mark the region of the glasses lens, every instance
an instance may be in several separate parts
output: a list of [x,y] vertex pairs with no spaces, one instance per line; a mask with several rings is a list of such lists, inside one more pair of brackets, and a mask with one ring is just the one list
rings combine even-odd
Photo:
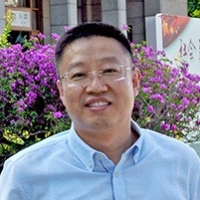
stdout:
[[102,76],[103,77],[106,79],[111,80],[115,80],[121,78],[123,75],[123,66],[119,65],[115,65],[117,64],[113,65],[109,65],[104,68],[101,70]]

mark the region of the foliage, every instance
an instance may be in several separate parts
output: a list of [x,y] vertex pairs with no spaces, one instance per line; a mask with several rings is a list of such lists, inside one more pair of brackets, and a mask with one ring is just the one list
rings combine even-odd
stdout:
[[174,67],[172,62],[166,58],[165,53],[160,51],[156,52],[150,47],[145,47],[145,45],[132,44],[135,67],[138,67],[142,73],[141,91],[136,99],[135,107],[133,111],[133,118],[143,127],[151,129],[182,140],[186,142],[198,140],[200,139],[200,115],[197,114],[200,110],[200,76],[188,73],[188,64],[183,62],[181,63],[175,63],[178,65]]
[[[54,62],[54,45],[41,45],[38,39],[32,38],[28,43],[11,45],[10,47],[2,48],[0,50],[0,115],[1,122],[0,125],[0,163],[2,164],[6,158],[20,150],[38,141],[69,127],[70,122],[69,121],[63,105],[61,103],[56,85],[56,80],[57,80]],[[24,51],[24,47],[30,47],[30,49]],[[30,46],[32,40],[33,44],[34,45]]]
[[13,19],[12,14],[13,13],[9,10],[8,10],[4,18],[5,18],[5,27],[3,32],[0,36],[0,48],[9,47],[11,45],[9,41],[8,43],[8,37],[10,36],[11,28],[11,24]]
[[200,18],[200,0],[188,0],[188,15],[189,17]]
[[[7,39],[2,40],[3,36],[8,37],[10,32],[10,26],[5,26],[4,32],[1,36],[0,61],[0,117],[1,121],[0,126],[0,169],[5,159],[20,150],[38,141],[58,132],[69,128],[70,124],[70,120],[59,98],[58,91],[55,84],[57,79],[54,61],[54,55],[55,45],[42,45],[42,41],[45,36],[40,33],[38,37],[25,38],[21,44],[10,45]],[[187,66],[185,63],[180,64],[179,68],[173,66],[171,62],[165,57],[164,52],[157,52],[143,44],[140,45],[132,44],[135,66],[141,69],[142,75],[141,90],[139,95],[136,100],[132,116],[141,126],[155,130],[179,139],[183,138],[184,141],[199,140],[200,122],[199,117],[197,113],[200,107],[200,77],[188,73]],[[53,39],[58,40],[60,36],[56,34],[52,34]]]

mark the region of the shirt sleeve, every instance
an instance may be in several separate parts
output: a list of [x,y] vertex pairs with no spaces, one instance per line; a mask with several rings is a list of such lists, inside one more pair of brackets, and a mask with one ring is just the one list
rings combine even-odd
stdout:
[[20,169],[19,171],[16,165],[12,162],[13,161],[9,159],[5,162],[3,170],[0,177],[0,200],[27,200],[29,199],[25,197],[25,190],[23,181],[23,177],[20,174]]

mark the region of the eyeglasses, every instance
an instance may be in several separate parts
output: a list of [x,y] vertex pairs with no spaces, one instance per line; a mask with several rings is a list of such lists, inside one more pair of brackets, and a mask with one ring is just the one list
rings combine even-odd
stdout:
[[59,79],[64,79],[66,85],[69,86],[79,86],[84,87],[88,85],[94,77],[94,76],[98,76],[102,82],[107,83],[118,81],[125,79],[125,75],[127,70],[130,70],[134,68],[129,67],[125,67],[122,65],[114,64],[110,64],[112,65],[108,65],[101,67],[103,68],[98,71],[95,71],[87,72],[86,69],[82,68],[82,69],[75,68],[75,69],[65,73],[66,74]]

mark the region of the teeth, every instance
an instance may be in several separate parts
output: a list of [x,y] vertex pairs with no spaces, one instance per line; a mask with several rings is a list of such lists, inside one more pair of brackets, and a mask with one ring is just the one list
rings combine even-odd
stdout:
[[109,104],[106,102],[94,102],[96,103],[91,103],[90,106],[98,106],[96,107],[100,106],[104,106]]

